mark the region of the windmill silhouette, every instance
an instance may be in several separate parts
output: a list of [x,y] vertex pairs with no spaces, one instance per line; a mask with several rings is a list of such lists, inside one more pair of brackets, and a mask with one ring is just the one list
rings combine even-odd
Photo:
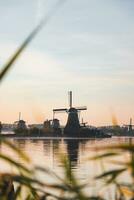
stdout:
[[53,109],[53,119],[56,112],[57,113],[66,112],[68,115],[68,117],[66,125],[64,129],[64,134],[67,136],[77,136],[77,134],[78,134],[81,127],[80,124],[79,120],[79,116],[78,114],[82,111],[87,110],[87,107],[86,106],[78,107],[73,107],[73,102],[72,91],[69,91],[69,108],[65,108]]
[[130,118],[130,123],[128,124],[124,124],[124,126],[128,128],[128,132],[132,132],[133,130],[134,125],[132,123],[132,118]]

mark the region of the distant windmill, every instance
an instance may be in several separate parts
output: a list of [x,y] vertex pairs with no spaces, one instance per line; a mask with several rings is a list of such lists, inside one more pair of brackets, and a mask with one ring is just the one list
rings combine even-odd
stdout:
[[130,118],[130,123],[126,125],[125,123],[124,126],[127,127],[128,127],[128,131],[131,132],[133,129],[134,125],[132,123],[132,118]]
[[69,91],[69,108],[53,109],[53,117],[55,113],[59,113],[64,112],[68,113],[68,117],[66,125],[64,131],[65,134],[70,136],[75,134],[76,135],[77,135],[80,129],[80,126],[78,114],[80,111],[87,110],[87,107],[86,106],[80,107],[74,107],[72,106],[73,104],[72,91]]

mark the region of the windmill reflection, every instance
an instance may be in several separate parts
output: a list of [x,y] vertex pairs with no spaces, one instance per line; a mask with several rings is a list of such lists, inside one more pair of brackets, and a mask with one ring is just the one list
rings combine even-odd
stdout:
[[65,139],[65,142],[67,146],[67,155],[70,162],[70,167],[72,168],[76,168],[76,167],[78,163],[79,150],[80,140],[67,139],[66,141]]
[[43,143],[43,149],[45,160],[46,158],[48,159],[51,166],[53,168],[61,167],[61,160],[59,159],[61,154],[61,153],[65,153],[65,154],[68,158],[70,162],[70,168],[74,169],[78,167],[78,164],[80,164],[80,148],[81,144],[83,146],[87,141],[88,140],[71,139],[47,139],[42,141]]

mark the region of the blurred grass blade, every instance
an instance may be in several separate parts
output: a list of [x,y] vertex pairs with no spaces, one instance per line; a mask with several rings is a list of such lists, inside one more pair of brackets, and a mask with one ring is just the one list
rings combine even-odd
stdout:
[[106,182],[109,183],[115,180],[117,177],[118,176],[125,171],[126,171],[126,168],[121,168],[123,169],[110,170],[112,171],[105,172],[100,175],[95,177],[97,179],[101,179],[106,177],[110,177],[112,178],[108,178],[110,179]]
[[42,188],[45,187],[49,187],[49,185],[44,183],[45,182],[41,182],[40,180],[30,177],[21,175],[12,175],[12,177],[13,181],[14,181],[23,185],[28,186],[31,190],[32,188],[32,184],[34,184],[35,186],[35,184],[42,187]]
[[30,162],[30,158],[22,151],[13,144],[7,140],[3,139],[1,141],[10,148],[16,153],[20,156],[22,156],[20,157],[24,159],[23,160],[27,161],[25,162]]
[[21,164],[6,156],[7,155],[0,154],[0,159],[4,160],[5,161],[10,164],[11,164],[16,167],[18,167],[16,168],[24,171],[29,174],[33,173],[27,168]]
[[107,150],[111,151],[111,150],[115,152],[115,151],[119,153],[121,153],[123,151],[127,151],[133,153],[134,151],[134,144],[130,144],[132,145],[123,143],[122,144],[106,145],[98,147],[93,147],[92,150],[94,151],[98,150],[97,151],[101,150],[99,151],[103,151]]
[[22,187],[21,189],[21,186],[18,186],[15,193],[14,200],[17,200],[20,195]]
[[58,179],[59,180],[64,183],[64,180],[53,171],[49,169],[44,168],[39,166],[38,166],[34,168],[36,169],[34,170],[42,172],[49,175],[54,177]]
[[0,72],[0,82],[1,82],[11,67],[18,57],[26,47],[36,35],[42,27],[46,25],[47,23],[51,18],[57,9],[65,0],[59,0],[58,2],[48,14],[48,15],[43,18],[40,22],[33,30],[28,36],[17,50],[9,60],[3,67],[1,71]]
[[91,160],[98,160],[99,159],[106,158],[119,155],[119,153],[111,152],[107,152],[109,153],[106,153],[99,155],[89,158]]

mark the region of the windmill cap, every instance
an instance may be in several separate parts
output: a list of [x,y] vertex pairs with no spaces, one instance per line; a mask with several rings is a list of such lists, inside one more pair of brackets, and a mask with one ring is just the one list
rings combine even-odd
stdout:
[[77,112],[77,109],[75,108],[71,108],[70,107],[69,112]]

